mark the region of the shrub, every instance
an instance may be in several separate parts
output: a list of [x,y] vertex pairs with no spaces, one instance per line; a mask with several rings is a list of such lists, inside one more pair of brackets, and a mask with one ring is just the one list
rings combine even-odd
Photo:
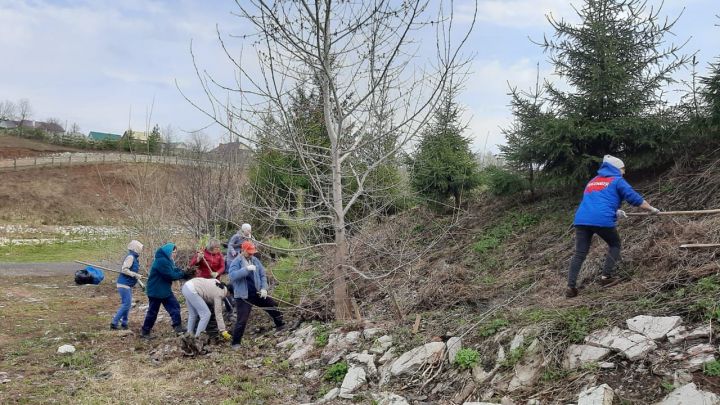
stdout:
[[342,382],[344,378],[348,371],[348,363],[344,362],[339,362],[332,365],[327,369],[324,375],[324,379],[328,381],[337,382],[337,383]]
[[522,176],[515,172],[495,166],[491,166],[483,170],[480,176],[482,185],[485,185],[490,193],[497,196],[510,196],[524,191],[528,189],[528,183]]
[[480,357],[478,351],[468,348],[464,348],[459,350],[454,361],[454,364],[461,369],[470,369],[477,365],[479,361]]

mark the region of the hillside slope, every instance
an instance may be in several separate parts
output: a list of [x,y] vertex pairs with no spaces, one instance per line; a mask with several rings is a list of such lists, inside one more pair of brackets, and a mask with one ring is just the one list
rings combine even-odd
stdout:
[[68,152],[77,152],[81,150],[63,146],[51,144],[23,138],[7,135],[0,135],[0,159],[7,159],[38,156],[55,153]]

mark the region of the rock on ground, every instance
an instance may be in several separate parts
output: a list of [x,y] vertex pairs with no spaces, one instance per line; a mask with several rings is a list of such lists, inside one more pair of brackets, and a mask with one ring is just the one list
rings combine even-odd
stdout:
[[442,342],[431,342],[421,346],[417,347],[405,353],[393,362],[390,368],[390,373],[395,376],[412,373],[418,370],[423,365],[427,363],[434,363],[440,360],[445,349],[445,344]]
[[614,397],[614,391],[607,384],[603,384],[597,387],[590,388],[580,393],[578,400],[578,405],[612,405]]
[[699,390],[694,383],[690,383],[672,391],[663,401],[657,403],[656,405],[720,405],[720,397],[713,393]]
[[662,317],[656,317],[641,315],[630,319],[626,320],[627,325],[630,330],[644,335],[651,339],[658,340],[662,339],[671,331],[682,323],[682,318],[678,316]]
[[462,348],[462,339],[459,337],[451,337],[447,342],[448,360],[450,364],[453,364],[458,353]]
[[408,401],[403,397],[393,393],[384,392],[377,394],[373,394],[373,397],[378,405],[410,405]]
[[599,361],[605,358],[610,353],[610,349],[588,345],[576,345],[574,344],[569,346],[565,353],[563,363],[563,368],[570,370],[578,368],[586,364]]
[[57,351],[57,353],[62,354],[70,354],[75,352],[76,350],[74,346],[72,345],[67,344],[60,346]]
[[366,373],[363,367],[356,366],[351,366],[346,375],[344,379],[340,388],[339,397],[349,399],[353,397],[352,393],[366,383]]
[[527,350],[525,356],[514,368],[514,375],[508,386],[508,391],[511,392],[521,388],[529,387],[535,384],[542,372],[545,362],[539,342],[536,338],[530,345]]
[[643,358],[649,353],[657,348],[655,342],[644,335],[621,329],[616,326],[611,329],[603,329],[594,332],[585,338],[585,342],[593,345],[607,348],[611,348],[619,351],[629,360],[633,361]]

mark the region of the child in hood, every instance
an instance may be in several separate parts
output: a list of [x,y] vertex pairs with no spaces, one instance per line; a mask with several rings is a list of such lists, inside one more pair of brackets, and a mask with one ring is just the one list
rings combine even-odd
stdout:
[[146,289],[149,304],[141,332],[141,338],[150,338],[150,333],[155,323],[161,304],[170,316],[175,333],[184,333],[181,324],[180,306],[172,291],[171,287],[173,281],[183,279],[186,275],[184,271],[177,267],[174,262],[177,254],[177,247],[172,243],[167,243],[161,247],[156,251],[154,260],[149,273]]
[[142,252],[143,246],[138,240],[133,240],[127,246],[128,252],[123,262],[121,270],[122,274],[119,275],[116,283],[121,302],[119,309],[113,318],[110,325],[111,329],[116,330],[120,327],[123,329],[128,329],[128,317],[132,302],[132,290],[138,281],[139,273],[139,256]]

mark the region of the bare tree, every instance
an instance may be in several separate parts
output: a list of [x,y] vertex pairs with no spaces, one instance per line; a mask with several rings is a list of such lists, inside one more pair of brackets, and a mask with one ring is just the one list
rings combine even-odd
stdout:
[[24,98],[17,101],[17,117],[21,124],[25,121],[32,117],[33,112],[29,99]]
[[15,118],[16,110],[16,106],[13,102],[9,100],[4,100],[6,101],[0,102],[0,120],[11,120]]
[[[461,24],[454,17],[453,2],[375,0],[371,1],[307,0],[251,0],[238,3],[237,14],[252,31],[242,37],[255,50],[258,66],[246,65],[250,58],[233,56],[219,31],[218,38],[236,72],[234,84],[222,84],[196,66],[196,70],[207,95],[207,105],[188,100],[226,129],[251,145],[259,141],[236,131],[238,121],[260,130],[259,118],[270,115],[275,123],[274,133],[264,134],[265,146],[297,156],[303,172],[307,175],[317,199],[308,204],[317,214],[305,216],[308,221],[326,220],[331,224],[335,250],[333,268],[333,294],[336,319],[352,319],[352,304],[348,291],[346,271],[353,268],[348,261],[347,215],[372,192],[367,186],[377,169],[394,157],[420,133],[443,94],[448,77],[466,66],[469,59],[459,53],[475,23],[474,15]],[[313,82],[319,90],[324,126],[320,139],[309,140],[306,133],[296,130],[294,113],[288,109],[296,89],[305,87]],[[371,159],[366,159],[369,150],[392,138],[389,147],[383,148]],[[228,93],[237,95],[237,99],[223,100]]]
[[70,126],[70,130],[69,130],[71,134],[77,134],[81,133],[81,129],[79,125],[75,122],[72,122],[74,123]]

